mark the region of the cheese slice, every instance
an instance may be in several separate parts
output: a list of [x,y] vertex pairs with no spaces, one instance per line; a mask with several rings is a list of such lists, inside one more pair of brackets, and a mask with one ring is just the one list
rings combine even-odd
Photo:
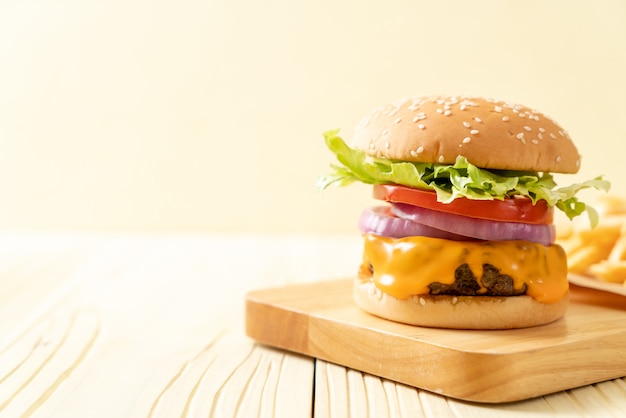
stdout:
[[515,289],[521,289],[526,283],[527,289],[526,294],[543,303],[551,303],[559,301],[568,292],[567,267],[567,259],[564,250],[558,245],[545,246],[526,241],[455,241],[419,236],[400,238],[391,238],[368,234],[364,234],[364,257],[360,272],[371,275],[376,286],[382,291],[400,299],[406,299],[413,295],[430,293],[429,284],[435,282],[451,285],[455,279],[455,270],[462,264],[467,264],[481,286],[479,293],[487,291],[480,282],[484,264],[491,264],[503,274],[512,277]]

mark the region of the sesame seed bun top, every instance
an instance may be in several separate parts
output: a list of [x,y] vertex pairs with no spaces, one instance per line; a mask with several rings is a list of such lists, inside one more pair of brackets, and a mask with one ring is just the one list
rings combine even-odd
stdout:
[[503,101],[476,97],[437,96],[438,97],[408,98],[376,109],[356,126],[352,146],[372,156],[404,161],[453,164],[459,156],[464,156],[471,163],[480,168],[565,173],[576,173],[580,166],[580,155],[566,131],[544,114],[524,106]]

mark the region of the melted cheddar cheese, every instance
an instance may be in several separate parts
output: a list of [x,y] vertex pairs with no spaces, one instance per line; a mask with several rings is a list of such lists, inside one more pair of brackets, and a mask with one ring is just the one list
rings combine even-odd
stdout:
[[[526,241],[454,241],[418,236],[395,239],[368,234],[364,234],[364,258],[360,270],[361,277],[371,275],[373,281],[380,290],[400,299],[406,299],[413,295],[429,293],[429,284],[435,282],[451,285],[455,279],[455,269],[466,262],[479,283],[482,275],[483,264],[491,264],[513,279],[515,288],[522,288],[525,283],[527,287],[526,294],[543,303],[551,303],[559,301],[568,291],[566,254],[559,245],[546,246]],[[483,286],[479,292],[487,290]]]

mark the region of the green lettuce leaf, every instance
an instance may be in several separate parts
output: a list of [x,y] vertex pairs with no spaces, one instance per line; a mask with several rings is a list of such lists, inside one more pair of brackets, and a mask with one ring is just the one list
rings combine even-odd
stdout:
[[598,216],[595,210],[577,199],[576,195],[580,190],[591,188],[608,191],[611,184],[600,176],[590,180],[557,189],[551,173],[481,169],[471,164],[463,157],[459,157],[453,165],[396,161],[388,159],[368,156],[363,151],[351,149],[338,134],[340,130],[334,130],[324,133],[326,145],[335,154],[340,165],[335,164],[331,165],[332,173],[318,179],[317,185],[320,190],[333,186],[344,186],[354,182],[373,184],[392,183],[425,190],[435,190],[439,202],[448,203],[457,198],[465,198],[479,200],[500,200],[517,195],[525,196],[531,199],[533,203],[542,200],[562,211],[570,220],[586,212],[593,227],[598,223]]

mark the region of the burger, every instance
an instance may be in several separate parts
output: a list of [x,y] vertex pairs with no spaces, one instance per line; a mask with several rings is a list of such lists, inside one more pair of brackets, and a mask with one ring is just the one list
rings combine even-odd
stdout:
[[563,316],[567,308],[569,295],[566,253],[555,241],[554,209],[561,210],[571,219],[586,212],[592,225],[597,224],[597,213],[576,196],[581,189],[591,188],[608,191],[610,185],[602,176],[565,187],[558,187],[552,173],[577,173],[582,158],[567,132],[544,114],[522,105],[480,97],[437,96],[408,98],[378,108],[356,125],[350,146],[339,135],[339,129],[324,133],[326,145],[336,156],[338,163],[331,165],[332,173],[317,180],[319,189],[359,182],[373,185],[373,197],[382,203],[364,210],[358,222],[364,241],[363,256],[353,288],[354,301],[362,310],[389,320],[420,326],[463,329],[513,329],[547,324]]

